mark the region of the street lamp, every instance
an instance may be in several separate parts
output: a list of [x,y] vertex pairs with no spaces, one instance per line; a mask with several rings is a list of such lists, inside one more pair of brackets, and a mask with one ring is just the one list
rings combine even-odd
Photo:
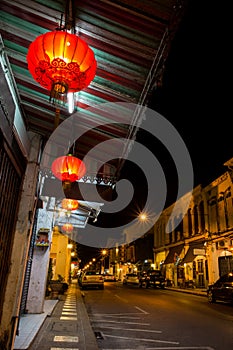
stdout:
[[142,212],[142,213],[139,214],[139,220],[142,221],[146,221],[148,218],[147,214]]
[[102,261],[101,274],[103,274],[105,269],[105,258],[107,254],[107,250],[105,249],[103,249],[101,253],[102,255]]

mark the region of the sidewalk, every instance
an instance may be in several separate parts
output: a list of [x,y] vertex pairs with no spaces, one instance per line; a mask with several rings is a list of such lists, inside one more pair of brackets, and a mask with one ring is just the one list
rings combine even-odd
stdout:
[[28,349],[28,348],[41,327],[45,320],[47,316],[50,316],[59,300],[45,300],[44,307],[44,313],[40,314],[28,314],[21,316],[19,324],[19,335],[15,337],[14,349]]
[[[28,314],[24,315],[20,318],[19,327],[19,335],[15,337],[14,350],[28,349],[37,335],[44,322],[47,317],[51,316],[56,306],[60,307],[59,306],[60,301],[66,302],[65,300],[69,300],[72,293],[76,295],[76,305],[77,315],[74,317],[64,316],[60,317],[60,321],[63,319],[64,324],[69,318],[73,320],[72,323],[77,322],[77,333],[75,333],[76,337],[78,340],[78,348],[81,350],[97,350],[98,348],[96,338],[90,324],[89,318],[84,303],[82,294],[80,290],[77,286],[77,282],[73,281],[69,287],[66,295],[62,295],[60,300],[51,300],[45,300],[44,309],[44,313],[40,314]],[[67,301],[68,304],[71,301]]]
[[[30,314],[24,315],[20,318],[19,327],[19,335],[15,337],[14,350],[27,350],[35,338],[46,318],[46,317],[50,317],[59,300],[45,300],[44,309],[44,313],[40,314]],[[89,319],[83,299],[82,294],[75,281],[71,285],[68,290],[68,292],[70,288],[75,288],[77,299],[77,319],[78,327],[79,345],[79,349],[84,350],[97,350],[98,348],[95,336],[92,330]],[[165,288],[176,292],[180,292],[203,296],[206,297],[206,289],[200,289],[196,288],[192,289],[184,289],[172,287],[167,287]]]
[[196,295],[203,296],[207,298],[207,290],[204,288],[182,288],[184,289],[177,287],[166,287],[166,289],[167,289],[178,292],[187,293]]

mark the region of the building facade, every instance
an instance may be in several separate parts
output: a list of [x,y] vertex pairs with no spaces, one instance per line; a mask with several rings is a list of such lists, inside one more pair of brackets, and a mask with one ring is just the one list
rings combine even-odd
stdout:
[[[162,269],[169,283],[175,286],[195,286],[200,288],[205,287],[210,283],[214,282],[218,277],[229,271],[233,271],[233,260],[232,256],[233,250],[233,200],[232,177],[230,169],[221,176],[205,187],[197,186],[194,190],[181,198],[176,203],[176,212],[173,211],[175,205],[172,205],[163,211],[154,226],[154,261],[156,268]],[[183,214],[188,195],[190,199],[188,210]]]

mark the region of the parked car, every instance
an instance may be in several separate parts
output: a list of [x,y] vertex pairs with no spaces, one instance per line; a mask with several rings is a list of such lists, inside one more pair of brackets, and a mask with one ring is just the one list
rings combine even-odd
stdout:
[[115,282],[116,280],[116,279],[115,275],[107,273],[105,274],[104,275],[104,281],[110,281]]
[[228,272],[230,273],[225,274],[218,279],[215,283],[211,284],[207,287],[207,297],[209,302],[212,303],[216,302],[217,300],[227,302],[233,303],[233,272]]
[[138,274],[134,273],[130,273],[126,274],[123,278],[123,283],[124,285],[131,284],[138,285],[139,283],[139,278]]
[[81,288],[81,289],[92,288],[98,288],[103,290],[104,288],[104,278],[102,274],[101,274],[97,271],[84,271],[81,276],[79,284]]
[[144,285],[147,289],[148,288],[152,286],[155,288],[158,287],[162,289],[164,289],[166,284],[166,280],[161,271],[159,270],[149,270],[141,273],[139,279],[139,287],[143,287]]

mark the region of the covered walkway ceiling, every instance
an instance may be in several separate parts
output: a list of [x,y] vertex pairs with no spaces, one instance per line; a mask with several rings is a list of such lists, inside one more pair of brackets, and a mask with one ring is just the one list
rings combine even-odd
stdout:
[[[76,110],[84,114],[82,122],[90,127],[92,119],[106,120],[107,116],[101,114],[101,109],[96,108],[95,114],[85,114],[88,108],[97,106],[102,103],[111,102],[126,102],[143,105],[147,104],[153,90],[162,78],[165,61],[169,53],[170,46],[184,12],[185,0],[167,0],[121,0],[117,1],[101,0],[83,0],[74,2],[76,10],[75,17],[77,34],[88,43],[95,53],[98,67],[96,75],[90,86],[77,94]],[[2,40],[1,55],[7,55],[15,83],[16,90],[27,130],[38,133],[47,140],[55,128],[55,108],[49,101],[49,92],[36,83],[28,71],[26,57],[29,45],[39,35],[57,28],[65,11],[66,1],[62,0],[38,0],[34,1],[22,0],[1,0],[0,7],[0,28]],[[131,138],[135,136],[128,127],[120,124],[110,125],[114,121],[109,118],[109,124],[97,130],[93,130],[92,134],[83,138],[78,148],[78,156],[82,158],[88,149],[95,145],[97,141],[101,142],[109,138]],[[62,107],[60,111],[60,123],[69,117],[67,109]],[[116,164],[116,174],[119,174],[118,169],[118,164]]]

